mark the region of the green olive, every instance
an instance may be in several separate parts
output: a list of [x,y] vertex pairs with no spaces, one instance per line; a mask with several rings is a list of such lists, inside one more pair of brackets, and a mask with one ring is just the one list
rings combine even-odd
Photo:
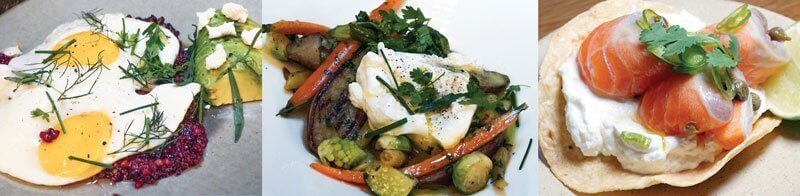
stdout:
[[453,172],[453,182],[457,190],[466,194],[471,194],[481,190],[486,186],[489,179],[489,173],[493,166],[490,158],[484,154],[479,152],[473,152],[461,158],[455,165]]

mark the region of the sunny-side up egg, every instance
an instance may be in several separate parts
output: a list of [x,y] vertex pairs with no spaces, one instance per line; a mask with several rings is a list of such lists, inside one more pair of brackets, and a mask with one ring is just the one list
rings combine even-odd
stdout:
[[[356,74],[356,81],[348,86],[351,102],[356,107],[364,110],[368,117],[369,126],[374,130],[388,125],[404,118],[408,120],[405,124],[383,134],[386,135],[402,135],[406,134],[429,135],[435,138],[445,148],[450,148],[456,145],[466,135],[477,106],[473,105],[463,105],[455,101],[447,108],[430,112],[409,115],[407,111],[388,90],[385,86],[377,80],[376,76],[382,78],[394,87],[393,80],[388,67],[381,55],[370,52],[363,57]],[[378,45],[379,50],[383,51],[394,73],[398,83],[411,82],[419,89],[418,84],[412,82],[411,71],[417,68],[428,71],[435,77],[442,77],[434,82],[433,86],[441,96],[449,94],[466,93],[470,77],[467,72],[453,70],[465,66],[458,62],[463,62],[464,60],[451,58],[461,58],[461,55],[450,55],[447,59],[431,55],[398,52],[385,48],[382,43]]]
[[[83,19],[64,24],[56,28],[42,43],[31,51],[12,60],[8,66],[0,65],[0,78],[19,77],[19,72],[32,73],[45,70],[52,70],[48,85],[32,83],[19,86],[10,80],[0,80],[0,120],[0,161],[0,171],[9,175],[34,184],[54,186],[68,184],[92,177],[103,169],[89,161],[110,164],[127,156],[161,145],[179,125],[199,88],[197,84],[178,86],[174,84],[164,84],[154,87],[150,93],[141,95],[136,92],[141,85],[125,75],[120,67],[128,68],[129,63],[140,66],[140,57],[145,53],[147,36],[140,34],[134,47],[121,48],[116,43],[123,31],[131,35],[144,31],[151,23],[129,18],[119,14],[97,15],[100,22],[90,23]],[[158,54],[162,62],[173,62],[179,51],[179,40],[170,31],[162,27],[164,48]],[[41,140],[39,134],[51,128],[60,131],[58,137],[50,143]],[[69,54],[53,55],[40,52],[58,50],[63,46]],[[36,109],[49,114],[49,120],[32,114]],[[41,63],[50,56],[60,57],[50,63]]]

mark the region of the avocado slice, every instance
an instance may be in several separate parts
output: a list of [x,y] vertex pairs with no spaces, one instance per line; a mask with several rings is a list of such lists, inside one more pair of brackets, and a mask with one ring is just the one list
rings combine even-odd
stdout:
[[[230,66],[240,90],[241,97],[244,102],[257,101],[262,100],[261,91],[262,51],[252,48],[243,42],[239,36],[228,36],[212,39],[209,38],[209,34],[207,28],[201,28],[195,39],[196,52],[193,56],[195,64],[194,69],[195,76],[194,80],[208,90],[208,99],[213,106],[217,106],[231,104],[233,101],[231,94],[231,87],[226,75],[222,75]],[[214,49],[217,44],[221,44],[228,54],[226,61],[220,68],[208,70],[205,66],[205,59],[212,54]],[[235,23],[235,27],[238,35],[244,30],[260,28],[259,24],[249,19],[247,23]],[[218,26],[225,22],[233,22],[223,16],[219,11],[210,21],[209,26]]]

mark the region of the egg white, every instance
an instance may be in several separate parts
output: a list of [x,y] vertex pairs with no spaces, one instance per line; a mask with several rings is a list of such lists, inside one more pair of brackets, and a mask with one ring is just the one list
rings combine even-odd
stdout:
[[[92,92],[88,95],[78,98],[56,101],[56,107],[63,118],[90,112],[104,112],[111,120],[113,129],[105,151],[108,155],[99,162],[109,164],[138,152],[111,153],[124,148],[126,141],[125,133],[136,135],[142,133],[145,119],[151,117],[153,108],[142,109],[123,115],[122,112],[158,101],[157,111],[164,113],[164,126],[170,130],[177,129],[200,86],[194,83],[182,86],[171,84],[159,85],[146,95],[139,95],[135,91],[140,85],[131,79],[119,79],[126,75],[117,66],[127,67],[129,62],[136,64],[140,60],[126,49],[119,52],[117,59],[89,81],[82,83],[65,93],[66,98]],[[59,67],[53,77],[52,88],[41,85],[22,85],[15,91],[16,84],[7,80],[0,80],[0,118],[5,123],[0,123],[0,161],[0,171],[9,175],[34,184],[54,186],[69,184],[83,179],[61,177],[47,173],[39,163],[38,150],[40,144],[39,133],[57,124],[54,115],[48,122],[41,118],[32,117],[30,112],[38,108],[49,112],[51,105],[45,93],[58,97],[63,87],[75,81],[79,72],[76,67]],[[51,50],[65,38],[72,35],[94,29],[83,20],[77,20],[59,26],[38,46],[29,52],[13,59],[8,66],[0,65],[0,78],[16,76],[12,71],[28,70],[42,66],[41,62],[48,54],[37,54],[32,51]],[[139,30],[144,31],[151,23],[125,17],[121,14],[97,15],[106,26],[104,31],[99,32],[114,40],[119,39],[117,33],[122,31],[124,22],[127,33],[135,34]],[[166,36],[164,49],[158,54],[162,62],[170,63],[175,60],[180,49],[178,38],[167,29],[160,27]],[[142,39],[137,44],[134,54],[142,56],[146,47],[146,39]],[[155,147],[163,143],[165,139],[153,139],[139,152]],[[168,133],[164,138],[169,137],[172,133]]]
[[[445,109],[424,113],[410,115],[402,106],[376,78],[381,77],[393,86],[392,77],[384,60],[379,54],[368,53],[362,59],[356,74],[356,82],[349,84],[349,90],[350,98],[355,107],[362,109],[367,113],[369,126],[374,130],[405,118],[409,121],[401,126],[383,134],[386,135],[401,135],[408,134],[429,135],[435,138],[445,148],[454,147],[466,135],[477,107],[476,105],[463,105],[458,103],[462,98],[455,102]],[[398,52],[385,48],[382,43],[378,45],[379,50],[383,51],[394,73],[398,83],[409,82],[419,87],[411,78],[411,71],[418,68],[431,72],[434,78],[443,75],[440,79],[433,83],[433,87],[438,91],[440,96],[451,94],[467,92],[467,87],[470,78],[469,74],[463,71],[455,71],[461,69],[477,69],[474,65],[463,59],[462,55],[449,55],[448,59],[430,55]]]

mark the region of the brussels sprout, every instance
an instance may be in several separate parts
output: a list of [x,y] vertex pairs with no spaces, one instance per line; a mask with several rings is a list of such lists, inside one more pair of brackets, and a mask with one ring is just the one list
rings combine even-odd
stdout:
[[437,140],[433,137],[429,135],[425,135],[409,134],[411,135],[407,135],[407,136],[411,143],[414,148],[415,149],[422,153],[430,155],[438,153],[444,150],[442,148],[439,144]]
[[397,168],[403,165],[405,162],[407,158],[406,154],[401,151],[397,150],[393,150],[387,149],[388,150],[383,150],[379,155],[379,160],[381,164],[392,167]]
[[355,142],[349,140],[345,140],[335,136],[323,141],[318,148],[318,154],[322,163],[326,165],[332,165],[340,168],[349,169],[359,164],[368,157],[368,153],[359,148]]
[[407,137],[401,136],[391,136],[385,135],[387,136],[382,136],[377,140],[376,145],[376,149],[381,150],[387,149],[392,150],[397,150],[407,152],[411,150],[411,144]]
[[453,172],[453,182],[457,190],[466,194],[472,194],[482,189],[486,186],[489,179],[489,173],[492,168],[492,160],[484,154],[479,152],[473,152],[461,158],[455,165]]
[[272,56],[279,60],[283,61],[287,61],[288,59],[286,56],[286,49],[287,47],[291,42],[287,36],[280,34],[272,33],[268,33],[267,36],[267,49],[271,52]]

